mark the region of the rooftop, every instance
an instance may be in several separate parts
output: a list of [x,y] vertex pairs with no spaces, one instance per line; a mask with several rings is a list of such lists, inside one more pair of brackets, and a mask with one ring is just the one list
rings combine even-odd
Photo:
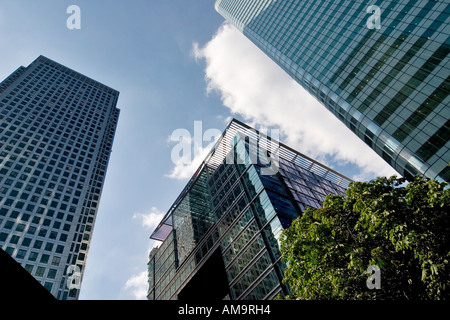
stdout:
[[258,141],[258,146],[266,150],[270,150],[272,154],[276,153],[277,156],[295,164],[319,176],[345,188],[347,188],[349,184],[352,180],[316,161],[285,145],[265,134],[247,125],[236,119],[233,119],[226,128],[223,133],[194,174],[174,203],[162,219],[149,238],[158,241],[164,241],[169,233],[172,231],[172,214],[192,187],[198,176],[206,166],[215,169],[221,164],[232,149],[232,142],[234,138],[238,133]]

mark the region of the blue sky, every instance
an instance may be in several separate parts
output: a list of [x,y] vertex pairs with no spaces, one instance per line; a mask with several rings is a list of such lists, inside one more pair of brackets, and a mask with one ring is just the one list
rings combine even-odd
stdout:
[[[121,112],[83,280],[80,299],[145,299],[146,282],[145,275],[148,251],[156,244],[148,238],[162,214],[169,209],[195,168],[199,159],[188,165],[177,164],[172,161],[171,154],[174,144],[169,138],[174,130],[181,128],[193,133],[195,121],[201,121],[204,131],[211,128],[223,130],[232,116],[255,126],[262,124],[281,129],[283,142],[309,156],[323,162],[353,179],[366,180],[376,176],[394,174],[393,170],[244,37],[214,11],[214,0],[69,0],[1,0],[0,5],[0,79],[4,78],[21,65],[26,66],[39,56],[43,55],[120,91],[118,106]],[[70,30],[66,27],[67,9],[71,5],[78,5],[81,10],[81,30]]]

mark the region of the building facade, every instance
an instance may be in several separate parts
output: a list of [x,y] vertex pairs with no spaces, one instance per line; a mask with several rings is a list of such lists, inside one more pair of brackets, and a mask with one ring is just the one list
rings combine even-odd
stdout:
[[70,69],[41,55],[27,67],[20,67],[0,84],[0,247],[18,262],[58,299],[77,299],[84,270],[97,211],[120,110],[116,108],[119,92]]
[[148,299],[153,300],[255,300],[269,299],[279,294],[287,294],[288,290],[282,282],[284,270],[278,241],[282,230],[290,225],[293,219],[297,218],[306,207],[320,207],[327,194],[344,194],[350,180],[345,177],[238,121],[233,120],[151,236],[155,240],[162,241],[161,245],[150,252],[148,266],[149,286]]
[[329,0],[325,1],[271,0],[216,0],[215,9],[247,37],[326,107],[402,175],[408,178],[417,174],[441,181],[450,182],[450,169],[447,165],[450,158],[450,38],[450,2],[429,0],[373,1]]

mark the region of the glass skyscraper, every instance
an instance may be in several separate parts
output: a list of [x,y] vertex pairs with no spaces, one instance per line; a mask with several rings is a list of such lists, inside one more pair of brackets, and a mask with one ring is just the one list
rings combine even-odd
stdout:
[[88,251],[120,110],[116,108],[119,92],[70,69],[41,55],[27,67],[20,67],[0,84],[0,247],[15,259],[58,299],[77,299]]
[[258,300],[269,299],[279,294],[287,294],[289,289],[282,283],[285,267],[282,261],[278,242],[282,229],[289,227],[293,219],[297,218],[307,206],[319,208],[328,194],[344,194],[351,180],[334,171],[238,121],[233,120],[150,237],[163,243],[149,253],[148,278],[149,285],[148,300],[219,300],[223,299],[238,300]]
[[271,58],[401,174],[408,178],[417,174],[442,181],[450,182],[450,169],[447,165],[450,158],[450,57],[450,4],[448,0],[440,1],[416,0],[382,1],[327,0],[321,1],[305,0],[216,0],[215,9]]

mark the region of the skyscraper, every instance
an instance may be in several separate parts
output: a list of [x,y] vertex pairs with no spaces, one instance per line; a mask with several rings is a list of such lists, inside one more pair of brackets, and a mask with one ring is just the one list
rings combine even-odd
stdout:
[[253,42],[317,99],[401,174],[408,178],[418,173],[442,181],[450,182],[450,167],[446,167],[450,158],[450,52],[450,1],[421,1],[415,0],[385,1],[375,0],[370,2],[345,0],[329,1],[299,0],[216,0],[215,9]]
[[41,55],[27,67],[20,67],[0,84],[0,247],[15,259],[58,299],[77,299],[85,264],[119,115],[119,111],[116,107],[119,92],[70,69]]
[[256,300],[269,299],[279,294],[287,294],[288,290],[282,282],[284,271],[278,240],[282,230],[290,225],[293,219],[297,218],[306,207],[320,207],[327,194],[344,194],[350,180],[334,171],[238,121],[233,120],[150,237],[163,243],[150,252],[148,266],[149,285],[148,300],[193,299],[198,301],[227,299],[236,300],[249,299]]

